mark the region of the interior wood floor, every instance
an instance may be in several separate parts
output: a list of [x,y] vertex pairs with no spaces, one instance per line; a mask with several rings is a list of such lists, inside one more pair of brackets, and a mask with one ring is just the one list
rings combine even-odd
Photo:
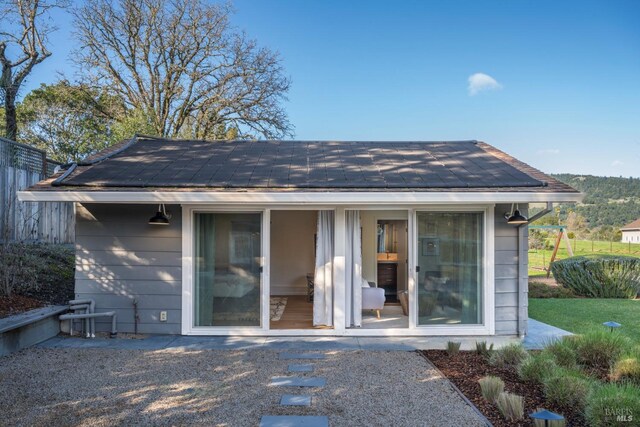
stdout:
[[270,321],[270,329],[333,329],[326,327],[313,327],[313,303],[307,301],[306,296],[302,295],[287,295],[287,303],[281,319],[278,321]]
[[[280,320],[276,321],[270,321],[270,329],[334,329],[330,327],[313,327],[313,303],[307,301],[306,296],[302,295],[286,295],[287,299],[287,303]],[[373,313],[363,312],[363,328],[370,328],[401,327],[408,327],[408,318],[402,315],[399,303],[386,303],[384,307],[395,308],[391,310],[395,316],[382,310],[382,319],[377,319]]]

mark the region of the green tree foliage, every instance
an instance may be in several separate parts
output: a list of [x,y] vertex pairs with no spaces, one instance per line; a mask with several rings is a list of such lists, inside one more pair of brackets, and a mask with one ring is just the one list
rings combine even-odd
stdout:
[[567,216],[564,222],[567,227],[569,234],[569,238],[574,238],[583,239],[587,237],[588,233],[588,227],[587,220],[581,215],[573,211],[570,211]]
[[571,211],[585,218],[589,229],[596,229],[601,227],[608,226],[616,229],[640,217],[640,178],[606,177],[601,177],[588,175],[556,174],[552,176],[570,185],[587,195],[582,204],[577,205],[567,204],[559,205],[558,217],[561,223],[565,223],[568,216]]
[[[123,104],[116,98],[108,95],[103,91],[80,85],[72,85],[65,80],[52,85],[42,85],[28,94],[18,108],[21,125],[18,137],[19,141],[33,145],[47,152],[49,158],[63,163],[80,160],[106,147],[121,138],[133,127],[129,122],[135,120],[136,114],[127,114]],[[122,119],[124,123],[119,123],[117,119]]]

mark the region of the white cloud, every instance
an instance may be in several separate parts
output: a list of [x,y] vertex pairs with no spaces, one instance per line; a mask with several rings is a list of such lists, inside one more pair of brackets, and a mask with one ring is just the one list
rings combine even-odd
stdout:
[[620,160],[614,160],[611,164],[611,166],[616,167],[616,166],[620,166],[624,165],[624,162]]
[[502,85],[496,81],[493,77],[483,73],[475,73],[468,78],[469,85],[468,86],[468,90],[469,96],[474,96],[483,91],[497,90],[502,89]]
[[559,154],[561,150],[557,149],[542,149],[537,151],[538,155],[552,155]]

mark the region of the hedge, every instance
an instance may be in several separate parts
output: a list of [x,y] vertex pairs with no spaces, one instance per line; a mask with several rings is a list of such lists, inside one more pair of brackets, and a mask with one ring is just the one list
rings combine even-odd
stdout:
[[550,268],[557,282],[580,296],[596,298],[635,298],[640,292],[640,258],[626,256],[604,255],[590,255],[586,256],[577,256],[554,262]]

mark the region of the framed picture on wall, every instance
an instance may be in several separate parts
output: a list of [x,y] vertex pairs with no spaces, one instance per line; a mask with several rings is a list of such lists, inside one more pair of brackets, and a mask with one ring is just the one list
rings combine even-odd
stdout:
[[253,259],[253,248],[252,233],[249,231],[231,231],[230,241],[229,260],[231,264],[240,265],[247,265],[251,263]]

